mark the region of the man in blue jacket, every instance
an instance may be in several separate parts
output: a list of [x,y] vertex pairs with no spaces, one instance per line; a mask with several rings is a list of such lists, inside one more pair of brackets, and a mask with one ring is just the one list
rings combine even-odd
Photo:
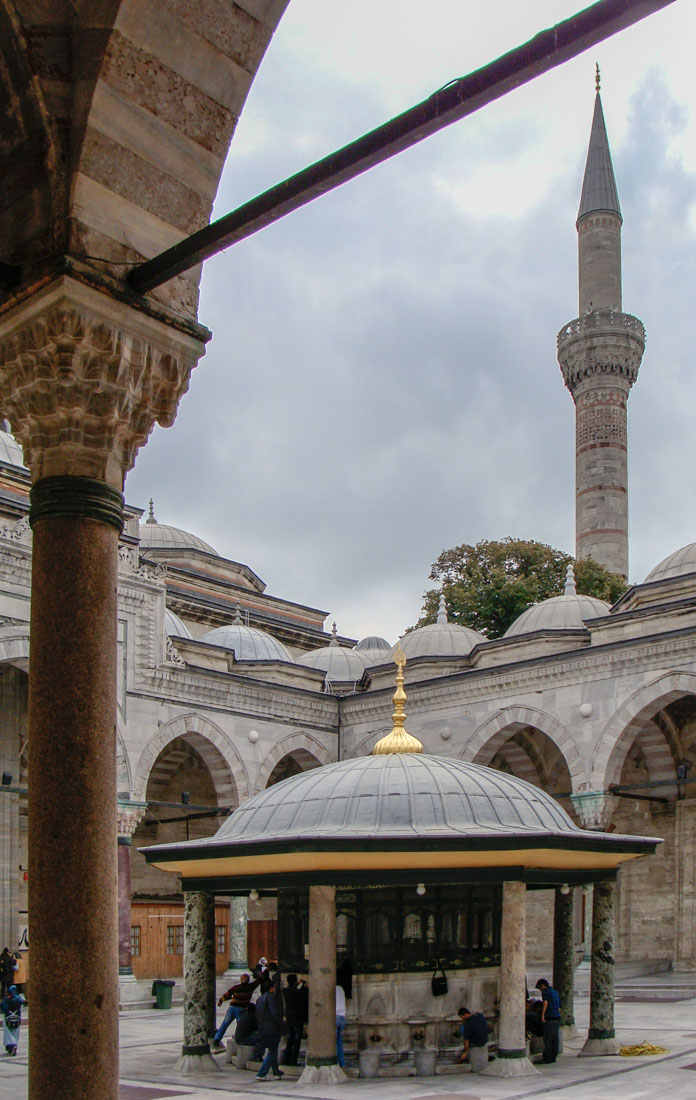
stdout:
[[556,1062],[559,1051],[560,1007],[560,997],[558,993],[545,978],[537,981],[537,988],[542,992],[542,1009],[541,1018],[543,1026],[544,1048],[542,1062],[548,1064]]

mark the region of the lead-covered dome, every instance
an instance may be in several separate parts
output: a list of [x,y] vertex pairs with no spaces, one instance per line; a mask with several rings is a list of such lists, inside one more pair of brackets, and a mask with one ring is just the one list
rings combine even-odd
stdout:
[[172,636],[182,638],[191,639],[192,637],[190,630],[176,614],[167,607],[165,610],[165,632],[168,636]]
[[645,579],[644,583],[648,583],[689,574],[696,573],[696,543],[691,543],[675,551],[654,567]]
[[139,534],[141,547],[156,550],[173,550],[190,549],[202,551],[217,556],[217,551],[209,544],[197,536],[180,528],[158,523],[154,515],[153,501],[151,499],[148,519],[139,525]]
[[264,660],[294,662],[286,648],[280,641],[264,631],[244,624],[239,609],[233,623],[216,628],[200,637],[199,641],[233,650],[237,661],[247,660],[254,661]]
[[340,644],[337,637],[336,624],[334,623],[332,629],[333,638],[330,644],[316,649],[302,655],[296,659],[296,663],[309,668],[313,668],[325,672],[327,680],[333,683],[356,683],[361,680],[367,666],[367,660],[355,649],[349,648]]
[[8,429],[9,427],[7,421],[0,421],[1,426],[0,431],[0,462],[16,467],[25,468],[22,448]]
[[354,648],[355,652],[360,654],[368,667],[373,667],[387,662],[391,660],[392,648],[389,642],[381,636],[367,636],[359,641]]
[[[448,622],[444,595],[440,594],[438,614],[436,623],[421,627],[403,636],[399,643],[408,661],[421,657],[451,657],[468,655],[475,646],[487,640],[484,636],[471,628]],[[393,647],[391,657],[396,651],[396,647]]]
[[603,599],[577,594],[573,566],[569,564],[567,568],[564,594],[536,603],[520,615],[506,631],[504,638],[545,630],[560,630],[581,628],[586,620],[606,615],[610,607]]
[[514,776],[459,760],[412,753],[396,753],[385,756],[370,756],[344,761],[298,774],[255,795],[227,818],[215,836],[216,841],[243,839],[247,843],[329,836],[370,838],[375,841],[385,837],[419,837],[521,833],[578,833],[582,832],[550,794]]

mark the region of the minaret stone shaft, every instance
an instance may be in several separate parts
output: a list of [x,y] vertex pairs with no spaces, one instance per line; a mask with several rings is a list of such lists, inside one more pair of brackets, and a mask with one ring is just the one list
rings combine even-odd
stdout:
[[628,577],[627,399],[638,372],[645,344],[645,330],[640,320],[622,312],[621,243],[622,219],[598,86],[577,224],[579,268],[579,317],[563,327],[557,338],[558,359],[564,379],[576,405],[576,558],[592,558],[612,571]]

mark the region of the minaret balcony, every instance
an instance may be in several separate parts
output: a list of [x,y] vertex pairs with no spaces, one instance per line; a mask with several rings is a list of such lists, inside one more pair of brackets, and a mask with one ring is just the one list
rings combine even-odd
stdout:
[[622,379],[623,387],[630,389],[637,377],[644,350],[646,337],[644,326],[638,318],[612,309],[592,311],[564,326],[557,335],[557,355],[566,386],[572,394],[582,382],[593,376],[615,376]]

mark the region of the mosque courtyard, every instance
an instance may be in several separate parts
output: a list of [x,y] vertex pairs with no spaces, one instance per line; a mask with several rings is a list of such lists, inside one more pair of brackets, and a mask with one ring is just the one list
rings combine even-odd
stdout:
[[[694,976],[669,973],[627,981],[617,990],[616,1031],[619,1042],[626,1047],[646,1042],[668,1048],[669,1054],[634,1057],[577,1058],[588,1026],[589,998],[579,996],[574,1003],[579,1036],[567,1045],[557,1065],[540,1067],[538,1076],[504,1079],[456,1072],[439,1074],[434,1077],[383,1077],[376,1079],[352,1079],[340,1085],[301,1086],[287,1076],[283,1081],[256,1082],[253,1075],[221,1060],[220,1073],[179,1077],[173,1071],[182,1041],[182,1009],[122,1013],[120,1019],[120,1100],[174,1100],[177,1096],[197,1100],[211,1100],[227,1093],[243,1098],[263,1092],[303,1100],[350,1100],[351,1095],[384,1100],[480,1100],[503,1098],[507,1100],[551,1094],[564,1100],[634,1100],[668,1094],[671,1100],[692,1100],[696,1090],[696,997],[682,1000],[683,992],[693,992]],[[23,1100],[27,1095],[27,1059],[31,1027],[23,1027],[19,1055],[15,1058],[0,1058],[0,1100]],[[651,999],[627,1000],[622,998],[642,995]]]

